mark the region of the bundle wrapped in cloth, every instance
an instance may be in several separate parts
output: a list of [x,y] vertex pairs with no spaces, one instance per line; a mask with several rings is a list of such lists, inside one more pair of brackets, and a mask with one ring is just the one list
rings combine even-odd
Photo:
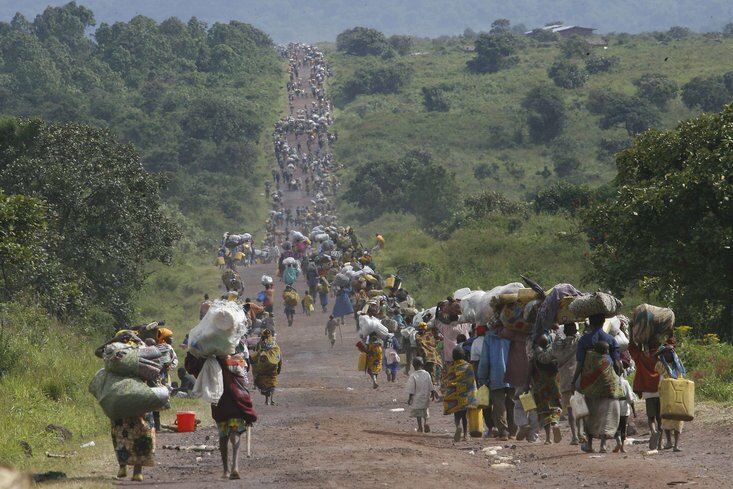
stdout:
[[142,347],[138,348],[124,343],[115,342],[108,345],[104,348],[103,358],[107,372],[124,377],[136,377],[146,381],[154,381],[160,377],[161,369],[161,365],[158,360],[161,356],[160,350],[156,347]]
[[524,286],[520,283],[511,283],[506,285],[496,287],[488,291],[473,290],[463,298],[460,304],[462,316],[461,321],[469,322],[481,325],[486,325],[493,318],[496,311],[500,305],[496,302],[498,297],[505,294],[516,294],[517,291]]
[[234,302],[224,301],[215,301],[199,324],[189,332],[189,353],[196,357],[207,359],[197,378],[192,395],[216,405],[223,393],[223,379],[221,367],[216,357],[233,354],[241,338],[247,333],[248,327],[247,317],[242,307]]
[[381,320],[367,315],[363,315],[359,317],[359,337],[365,338],[370,335],[375,334],[381,339],[386,339],[393,336],[385,325],[382,324]]
[[601,292],[597,292],[590,294],[585,294],[574,299],[568,306],[569,311],[578,318],[587,318],[596,315],[602,315],[608,318],[616,316],[619,310],[623,305],[621,301],[609,294]]
[[234,353],[236,347],[239,341],[247,332],[248,325],[246,315],[242,307],[235,302],[217,300],[212,303],[203,319],[189,332],[189,352],[196,357],[222,356]]
[[671,309],[654,306],[647,304],[641,304],[634,309],[633,314],[631,334],[631,341],[639,347],[644,349],[651,339],[655,339],[657,343],[662,344],[669,338],[673,336],[674,330],[675,315]]
[[122,376],[109,372],[105,369],[101,369],[97,373],[89,386],[89,392],[96,398],[106,415],[113,421],[124,418],[143,415],[151,411],[166,409],[169,405],[169,392],[167,387],[149,387],[142,381],[136,378]]
[[267,275],[263,275],[261,278],[261,283],[263,286],[272,285],[273,283],[273,279],[272,277]]

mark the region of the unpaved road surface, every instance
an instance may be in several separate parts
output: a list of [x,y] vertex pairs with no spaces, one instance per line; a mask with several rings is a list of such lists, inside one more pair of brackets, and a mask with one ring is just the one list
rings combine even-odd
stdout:
[[[143,487],[212,488],[250,487],[257,488],[348,488],[415,487],[423,489],[468,488],[550,488],[599,487],[649,489],[692,486],[715,489],[733,487],[732,451],[726,443],[733,434],[730,410],[704,408],[698,421],[686,425],[681,441],[682,453],[663,452],[647,456],[645,445],[630,446],[627,454],[582,454],[577,447],[568,446],[569,435],[563,422],[565,440],[557,446],[478,439],[454,444],[452,416],[442,416],[442,406],[435,402],[431,408],[431,434],[416,434],[414,420],[409,418],[404,389],[406,377],[401,370],[396,383],[389,384],[382,374],[379,389],[373,390],[367,375],[356,370],[357,353],[355,323],[348,319],[333,350],[324,333],[327,315],[318,311],[309,317],[298,312],[293,328],[286,327],[281,302],[276,308],[278,340],[283,352],[284,364],[275,398],[277,406],[264,406],[264,397],[254,390],[252,394],[260,419],[253,431],[253,457],[241,456],[243,481],[222,480],[219,454],[162,450],[162,445],[217,445],[217,433],[211,418],[205,415],[201,428],[194,433],[163,433],[158,436],[157,468],[145,470],[145,482],[118,481],[119,485]],[[247,297],[257,296],[261,274],[275,275],[275,265],[259,265],[243,271]],[[307,205],[309,198],[301,192],[285,192],[285,206]],[[634,437],[644,440],[643,403],[638,403],[640,434]],[[501,447],[495,456],[486,456],[481,450],[487,447]],[[301,296],[306,288],[302,276],[297,287]],[[490,464],[503,462],[509,467],[493,469]],[[278,302],[284,286],[275,283]],[[173,412],[164,413],[164,422],[172,422]],[[296,108],[311,100],[297,99]]]

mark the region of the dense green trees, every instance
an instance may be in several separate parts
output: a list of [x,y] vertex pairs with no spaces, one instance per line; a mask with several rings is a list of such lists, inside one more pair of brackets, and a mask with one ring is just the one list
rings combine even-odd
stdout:
[[726,86],[726,82],[724,76],[713,76],[708,78],[702,77],[696,77],[691,80],[682,87],[682,101],[690,108],[698,107],[704,111],[717,111],[721,110],[724,104],[729,103],[733,100],[733,91]]
[[636,94],[638,97],[646,100],[662,110],[666,109],[668,102],[676,98],[678,91],[678,86],[676,82],[661,74],[645,74],[634,81],[634,85],[638,88]]
[[580,88],[586,83],[588,76],[584,70],[574,63],[564,60],[557,60],[548,70],[548,77],[558,86],[562,88],[571,89]]
[[422,87],[423,103],[426,110],[430,112],[448,112],[450,109],[450,101],[447,96],[448,87],[444,86],[434,86],[432,87]]
[[559,136],[563,130],[566,118],[566,111],[565,106],[561,92],[557,88],[547,85],[541,85],[530,90],[525,97],[522,103],[522,107],[528,112],[527,119],[527,123],[529,127],[530,136],[534,142],[547,142]]
[[455,196],[457,192],[455,177],[433,159],[429,153],[420,151],[410,151],[397,161],[386,161],[370,162],[360,165],[355,172],[355,176],[348,184],[346,195],[348,199],[361,209],[369,212],[369,217],[373,219],[389,212],[407,212],[415,215],[422,227],[426,229],[437,229],[449,219],[455,206]]
[[[143,16],[136,16],[128,22],[102,23],[90,37],[89,32],[96,22],[91,11],[73,2],[61,7],[49,7],[31,22],[18,15],[11,23],[0,23],[0,112],[10,115],[39,116],[52,121],[75,121],[110,128],[121,141],[135,144],[147,169],[167,174],[170,181],[202,178],[208,183],[227,178],[231,186],[202,185],[201,192],[223,195],[217,202],[234,199],[236,206],[226,206],[228,213],[238,213],[253,202],[251,196],[231,187],[249,179],[261,154],[259,146],[263,129],[273,121],[282,66],[272,42],[266,34],[243,22],[217,23],[209,27],[193,17],[188,23],[172,17],[160,23]],[[199,212],[192,215],[204,227],[220,227],[224,219],[203,219]],[[167,195],[170,201],[184,200],[175,195]]]
[[518,63],[518,58],[516,54],[520,48],[522,44],[518,37],[509,32],[502,31],[495,34],[485,33],[480,34],[478,38],[475,42],[475,57],[467,62],[468,69],[473,72],[478,73],[493,73],[511,67]]
[[597,204],[587,217],[586,224],[593,239],[593,260],[597,275],[605,285],[617,292],[640,285],[648,294],[656,294],[673,307],[678,316],[709,331],[717,332],[729,337],[733,310],[730,300],[733,289],[733,255],[731,248],[733,237],[733,159],[729,144],[733,137],[733,110],[729,105],[722,113],[706,114],[682,123],[674,131],[650,131],[637,137],[632,147],[618,154],[617,194],[610,201]]
[[346,54],[358,56],[377,55],[381,55],[390,48],[390,44],[384,34],[375,29],[364,27],[355,27],[344,31],[339,34],[336,39],[336,44],[337,50]]
[[602,115],[599,124],[602,129],[609,129],[620,125],[624,127],[629,135],[633,136],[659,124],[660,117],[658,109],[645,100],[638,97],[600,89],[591,91],[588,96],[587,109],[592,113]]
[[344,82],[335,95],[334,102],[338,105],[345,104],[362,94],[385,94],[397,92],[409,82],[413,74],[413,68],[407,64],[397,61],[382,61],[378,59],[370,59],[362,64],[349,79]]
[[[119,144],[108,131],[77,124],[50,124],[35,120],[11,120],[3,120],[0,126],[0,189],[7,195],[25,195],[43,202],[44,206],[32,200],[21,201],[28,221],[21,227],[29,230],[19,238],[27,249],[42,246],[43,250],[27,252],[39,258],[37,263],[20,255],[23,265],[36,271],[19,277],[25,271],[21,268],[7,282],[18,284],[30,277],[35,291],[50,310],[58,314],[80,313],[91,301],[114,312],[120,320],[129,318],[131,297],[143,282],[145,263],[150,260],[170,261],[173,241],[178,237],[177,229],[163,211],[160,196],[162,180],[144,171],[138,154],[132,146]],[[5,209],[10,206],[5,198]],[[47,231],[43,219],[48,221]]]

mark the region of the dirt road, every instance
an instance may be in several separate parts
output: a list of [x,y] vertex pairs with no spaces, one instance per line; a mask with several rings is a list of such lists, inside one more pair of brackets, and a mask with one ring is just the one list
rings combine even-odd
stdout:
[[[483,438],[454,444],[452,416],[442,416],[442,405],[433,403],[430,434],[416,434],[414,420],[409,418],[404,387],[406,378],[402,370],[394,384],[387,383],[384,374],[376,391],[366,375],[356,370],[357,351],[354,346],[358,339],[353,321],[348,320],[332,350],[324,332],[327,315],[318,311],[308,317],[298,311],[293,328],[286,327],[280,298],[282,283],[276,283],[278,338],[285,360],[276,397],[277,406],[264,406],[264,397],[252,391],[260,420],[253,431],[253,457],[242,461],[244,481],[220,480],[221,467],[218,452],[200,453],[160,449],[164,445],[216,444],[217,433],[209,416],[205,417],[201,429],[191,434],[159,434],[157,467],[146,471],[144,484],[123,481],[118,484],[144,487],[217,488],[221,487],[296,488],[373,488],[377,487],[474,488],[579,487],[610,487],[652,489],[691,485],[719,488],[732,487],[729,450],[719,442],[733,434],[729,411],[703,410],[701,421],[688,424],[682,438],[682,454],[669,451],[646,456],[644,444],[629,447],[627,454],[582,454],[579,449],[568,445],[569,433],[561,444],[548,446],[523,442],[498,442]],[[256,297],[262,273],[275,275],[275,265],[259,265],[243,271],[247,297]],[[310,198],[301,192],[284,193],[286,206],[304,205]],[[307,288],[301,276],[297,287],[300,294]],[[487,455],[482,449],[496,447]],[[308,99],[295,101],[301,107]],[[641,412],[637,424],[644,425]]]

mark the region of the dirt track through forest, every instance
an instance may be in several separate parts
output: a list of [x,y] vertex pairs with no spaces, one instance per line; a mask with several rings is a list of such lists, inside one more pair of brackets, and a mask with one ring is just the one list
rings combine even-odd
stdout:
[[[646,457],[644,445],[629,446],[629,454],[582,454],[577,447],[569,446],[566,422],[562,425],[566,439],[559,445],[546,446],[524,442],[501,442],[484,439],[453,443],[453,416],[442,416],[442,405],[434,402],[431,408],[433,434],[416,434],[414,420],[409,418],[404,387],[406,377],[401,369],[395,384],[388,384],[381,374],[379,389],[373,390],[368,376],[356,370],[357,354],[355,324],[350,318],[342,328],[343,340],[337,335],[337,344],[332,350],[324,332],[327,315],[317,311],[308,318],[298,310],[293,328],[286,327],[281,296],[284,284],[276,282],[276,316],[278,339],[285,360],[275,398],[277,406],[264,406],[264,397],[253,389],[252,394],[260,420],[253,429],[253,458],[241,457],[242,481],[220,480],[221,464],[218,452],[207,454],[160,449],[164,445],[217,444],[217,432],[209,415],[204,417],[201,429],[192,434],[162,433],[158,436],[157,468],[145,470],[145,483],[120,481],[119,485],[143,487],[217,488],[222,487],[293,488],[340,488],[417,487],[424,489],[480,487],[484,488],[569,487],[610,487],[652,489],[692,485],[717,488],[732,487],[729,450],[720,442],[733,436],[733,426],[729,423],[694,422],[687,425],[681,439],[682,454],[669,451]],[[256,297],[262,274],[276,275],[276,264],[247,267],[242,275],[247,297]],[[496,456],[488,460],[481,448],[498,446],[497,457],[507,457],[513,466],[504,469],[490,468],[490,462],[501,462]],[[302,192],[284,192],[285,207],[306,206],[310,198]],[[302,275],[296,286],[301,296],[307,288]],[[304,98],[295,100],[296,110],[313,99]],[[637,423],[643,433],[644,415],[640,411]],[[308,69],[300,70],[306,87]],[[170,420],[175,413],[167,412],[163,417]]]

